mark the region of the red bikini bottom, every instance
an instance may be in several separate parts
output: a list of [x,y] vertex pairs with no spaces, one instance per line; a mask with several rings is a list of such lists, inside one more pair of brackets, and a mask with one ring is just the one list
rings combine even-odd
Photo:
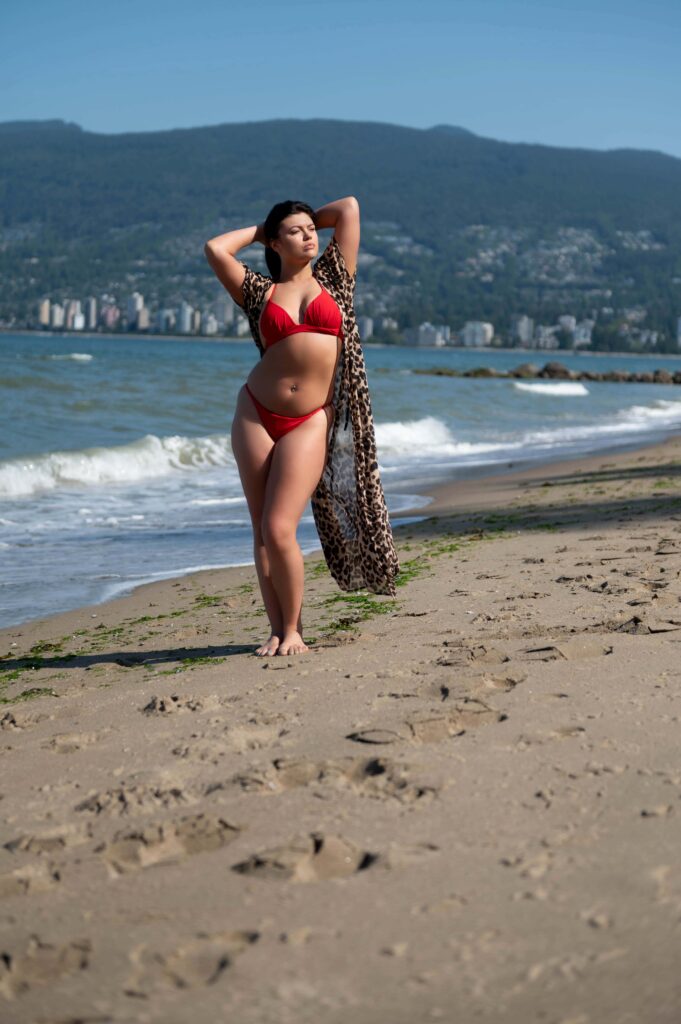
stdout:
[[257,411],[262,423],[270,437],[275,442],[291,430],[297,427],[325,406],[321,406],[304,415],[292,417],[275,413],[263,406],[255,397],[246,383],[245,387]]

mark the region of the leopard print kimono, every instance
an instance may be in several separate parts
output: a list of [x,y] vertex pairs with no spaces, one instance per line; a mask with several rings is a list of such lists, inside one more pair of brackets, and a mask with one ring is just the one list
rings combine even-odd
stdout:
[[[333,577],[342,590],[367,589],[376,593],[396,596],[395,581],[399,566],[378,469],[375,437],[365,365],[353,303],[356,273],[350,276],[335,235],[313,267],[313,275],[333,297],[342,313],[343,342],[336,370],[333,399],[335,415],[330,435],[327,459],[320,481],[311,499],[313,514],[325,559]],[[259,318],[266,296],[274,280],[242,264],[246,272],[243,284],[243,305],[253,338],[262,357],[264,350],[259,331]]]

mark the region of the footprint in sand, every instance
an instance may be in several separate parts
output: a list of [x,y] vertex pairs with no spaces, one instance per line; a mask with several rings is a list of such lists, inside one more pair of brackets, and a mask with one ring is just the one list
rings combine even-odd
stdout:
[[204,702],[200,698],[188,696],[182,696],[178,694],[173,694],[166,696],[152,696],[146,705],[140,709],[145,715],[166,715],[180,711],[187,711],[196,712],[204,709]]
[[466,698],[457,702],[445,713],[440,712],[415,714],[404,721],[399,729],[366,728],[349,734],[345,737],[356,742],[371,744],[386,744],[404,741],[416,744],[438,742],[457,736],[463,735],[468,729],[495,722],[505,721],[508,716],[476,698]]
[[[239,785],[243,790],[265,794],[277,793],[311,785],[328,786],[363,796],[395,799],[402,803],[409,803],[433,797],[442,787],[410,780],[410,767],[380,757],[356,758],[348,757],[340,760],[315,762],[310,760],[277,758],[264,770],[253,770],[239,773],[232,778],[231,784]],[[205,792],[206,796],[217,787],[209,785]]]
[[339,877],[345,877],[370,867],[378,859],[378,854],[364,850],[340,836],[324,836],[318,832],[307,836],[294,839],[290,843],[254,854],[246,860],[233,865],[232,869],[241,874],[274,879],[286,879],[298,882],[310,882]]
[[184,860],[187,856],[217,849],[233,841],[240,834],[240,828],[218,817],[213,817],[200,813],[174,822],[151,825],[139,830],[124,830],[115,834],[112,841],[96,848],[95,852],[100,852],[110,871],[112,877],[151,866]]
[[28,712],[24,709],[17,708],[12,711],[7,711],[0,716],[0,730],[20,730],[29,728],[50,717],[49,715],[42,713],[37,713]]
[[81,845],[92,838],[92,831],[89,825],[69,825],[59,826],[33,834],[26,834],[3,844],[3,848],[13,853],[21,852],[35,854],[54,854],[74,846]]
[[506,653],[498,648],[484,644],[480,644],[470,647],[461,641],[445,641],[445,645],[448,649],[447,654],[437,659],[438,665],[463,667],[469,665],[495,665],[507,662],[511,659]]
[[60,754],[68,754],[73,753],[82,749],[96,744],[110,730],[106,729],[98,732],[78,732],[58,734],[52,737],[42,745],[43,749],[51,749]]
[[433,843],[418,843],[407,846],[394,846],[385,854],[365,850],[341,836],[312,833],[307,836],[295,838],[287,844],[257,853],[231,868],[238,873],[269,879],[289,880],[296,882],[312,882],[346,877],[375,866],[386,868],[402,867],[421,860],[440,849]]
[[113,788],[102,792],[92,793],[76,805],[73,810],[119,817],[153,811],[162,808],[167,809],[195,802],[180,786],[169,786],[122,783]]
[[520,654],[527,660],[547,661],[562,660],[574,660],[582,658],[606,656],[613,652],[613,646],[598,640],[577,637],[572,639],[562,641],[535,648],[527,648]]
[[235,930],[211,933],[199,933],[192,939],[169,951],[152,950],[145,945],[137,946],[129,955],[134,968],[126,984],[125,994],[132,997],[145,998],[155,989],[162,987],[185,989],[199,988],[216,983],[239,955],[260,938],[258,931]]
[[172,748],[171,753],[175,756],[186,760],[217,765],[221,759],[231,752],[227,746],[214,740],[206,740],[200,733],[192,733],[188,742],[183,742]]
[[485,674],[475,681],[476,687],[482,690],[493,690],[504,692],[510,692],[520,684],[526,681],[528,675],[524,672],[519,671],[497,675]]
[[60,882],[60,874],[56,866],[48,862],[43,861],[34,864],[24,865],[11,871],[0,874],[0,899],[8,898],[19,895],[32,895],[36,893],[41,893],[54,887]]
[[243,752],[260,749],[269,746],[290,732],[293,721],[290,717],[283,715],[268,715],[253,718],[244,724],[227,727],[225,738],[226,743],[232,751]]
[[59,944],[44,942],[36,935],[32,935],[24,951],[19,953],[5,949],[0,954],[0,993],[8,999],[12,999],[29,991],[37,986],[53,984],[64,976],[88,969],[92,943],[86,938]]

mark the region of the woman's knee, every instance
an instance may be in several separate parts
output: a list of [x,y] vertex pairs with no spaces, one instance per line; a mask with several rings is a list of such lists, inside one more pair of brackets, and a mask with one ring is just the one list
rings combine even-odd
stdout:
[[261,535],[266,546],[278,550],[285,550],[296,544],[296,525],[288,517],[275,514],[270,514],[263,517],[260,525]]

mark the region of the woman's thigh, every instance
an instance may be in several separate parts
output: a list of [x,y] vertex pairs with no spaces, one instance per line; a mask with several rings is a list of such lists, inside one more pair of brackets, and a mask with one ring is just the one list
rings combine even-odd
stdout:
[[263,426],[246,390],[243,387],[239,393],[231,430],[231,443],[249,510],[254,526],[258,526],[261,520],[270,465],[275,445],[272,439]]
[[264,516],[271,528],[283,527],[296,528],[308,501],[319,483],[326,459],[328,434],[330,426],[330,415],[325,406],[303,423],[280,438],[275,445],[270,464],[266,487]]

